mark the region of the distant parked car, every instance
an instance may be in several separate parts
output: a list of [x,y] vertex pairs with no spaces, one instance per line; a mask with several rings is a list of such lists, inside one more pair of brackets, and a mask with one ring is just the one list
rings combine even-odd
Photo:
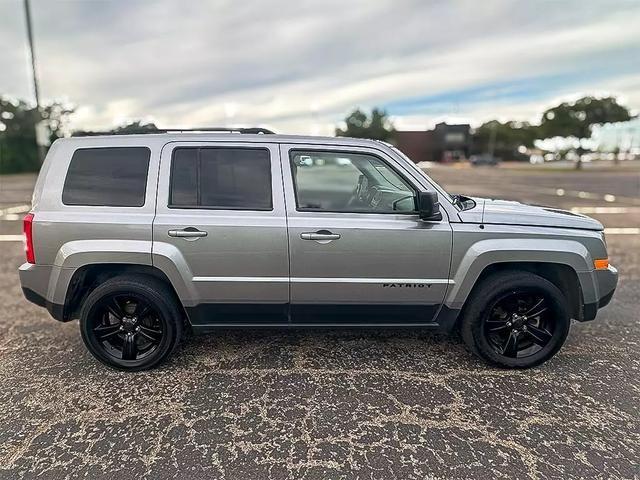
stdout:
[[492,166],[496,166],[498,163],[498,159],[492,155],[486,154],[480,155],[472,155],[470,158],[470,163],[475,166],[481,166],[485,165]]

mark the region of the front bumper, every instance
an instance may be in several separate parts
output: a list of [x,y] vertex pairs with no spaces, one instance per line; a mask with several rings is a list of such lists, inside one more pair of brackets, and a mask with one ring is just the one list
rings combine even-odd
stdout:
[[609,304],[614,294],[618,280],[618,272],[616,268],[610,265],[607,269],[599,270],[594,271],[596,291],[598,292],[598,300],[595,302],[585,303],[583,307],[583,321],[587,321],[595,319],[598,309],[602,308]]

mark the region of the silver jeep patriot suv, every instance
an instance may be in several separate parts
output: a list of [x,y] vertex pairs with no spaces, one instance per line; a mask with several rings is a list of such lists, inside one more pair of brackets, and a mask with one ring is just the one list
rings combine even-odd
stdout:
[[151,135],[99,136],[57,140],[50,149],[35,186],[31,211],[24,220],[27,261],[18,269],[24,295],[60,321],[79,320],[82,339],[91,353],[104,364],[124,370],[141,370],[157,366],[174,351],[185,331],[201,333],[223,327],[408,326],[452,331],[456,327],[470,350],[493,365],[519,368],[536,366],[554,355],[566,339],[571,320],[588,321],[611,300],[617,281],[617,270],[609,265],[602,224],[590,218],[557,209],[448,194],[396,148],[381,142],[356,139],[283,136],[248,129],[234,132],[165,132]]

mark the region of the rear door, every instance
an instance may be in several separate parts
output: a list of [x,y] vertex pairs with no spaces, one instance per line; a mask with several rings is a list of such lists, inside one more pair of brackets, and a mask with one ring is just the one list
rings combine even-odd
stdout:
[[184,290],[181,294],[192,324],[199,326],[226,324],[286,324],[288,320],[288,250],[281,170],[277,145],[218,142],[174,142],[166,145],[162,150],[156,215],[153,228],[153,263],[183,282]]
[[449,268],[452,244],[452,230],[446,218],[441,221],[421,221],[415,209],[415,194],[418,189],[427,190],[412,178],[401,164],[381,150],[354,147],[281,145],[288,216],[291,271],[291,323],[316,324],[430,324],[442,303],[449,281]]

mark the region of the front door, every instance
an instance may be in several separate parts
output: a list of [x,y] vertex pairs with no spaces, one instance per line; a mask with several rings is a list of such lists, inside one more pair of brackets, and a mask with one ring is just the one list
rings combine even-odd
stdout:
[[282,176],[277,144],[237,144],[225,142],[177,142],[168,144],[162,150],[158,190],[157,211],[153,228],[153,263],[171,276],[173,285],[182,285],[180,294],[193,326],[219,325],[288,324],[289,273],[285,210],[283,197]]
[[422,187],[414,182],[401,164],[381,150],[376,149],[282,145],[281,150],[287,207],[290,252],[291,298],[291,322],[303,324],[428,324],[432,322],[444,298],[449,279],[452,231],[446,219],[438,222],[420,220],[415,209],[416,190]]

